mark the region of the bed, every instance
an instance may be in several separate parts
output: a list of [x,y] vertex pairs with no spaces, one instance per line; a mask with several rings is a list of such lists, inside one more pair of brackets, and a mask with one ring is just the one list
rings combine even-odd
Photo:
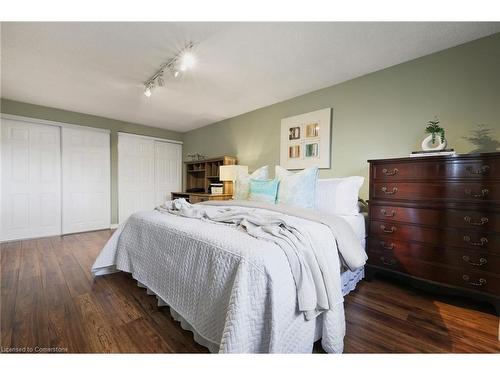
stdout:
[[[148,293],[156,295],[159,306],[169,306],[172,315],[184,328],[192,331],[196,341],[213,352],[226,353],[311,353],[315,341],[321,339],[323,348],[330,353],[342,353],[345,328],[343,296],[353,290],[364,275],[363,266],[366,256],[364,249],[365,233],[364,216],[360,214],[338,217],[335,227],[325,224],[323,215],[317,215],[307,210],[298,211],[255,203],[232,201],[228,202],[210,202],[194,205],[208,211],[233,210],[276,216],[301,230],[314,251],[313,259],[328,253],[330,269],[320,269],[324,277],[329,277],[328,308],[311,315],[299,310],[300,300],[294,266],[283,250],[275,242],[255,237],[238,227],[197,217],[187,217],[162,210],[135,213],[116,230],[95,261],[92,271],[95,276],[121,271],[130,273]],[[351,263],[351,269],[346,269],[345,258],[358,259]],[[346,239],[355,239],[358,245],[339,245],[349,243]],[[352,263],[360,267],[353,268]]]

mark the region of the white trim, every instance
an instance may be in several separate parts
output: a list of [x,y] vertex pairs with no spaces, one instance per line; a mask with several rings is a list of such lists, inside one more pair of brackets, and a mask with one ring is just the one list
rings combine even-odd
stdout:
[[[31,117],[16,115],[9,114],[0,112],[0,118],[4,119],[28,122],[38,124],[50,125],[55,126],[73,128],[89,128],[93,130],[111,133],[111,130],[109,129],[100,128],[87,125],[79,125],[73,124],[42,119]],[[181,141],[174,140],[163,138],[155,137],[126,132],[122,131],[118,131],[117,134],[125,134],[127,135],[145,138],[152,139],[159,141],[173,143],[182,145],[184,143]]]
[[72,128],[77,128],[81,130],[83,128],[88,128],[93,131],[99,131],[107,133],[111,133],[111,130],[84,125],[79,125],[54,121],[41,119],[10,114],[0,113],[0,118],[5,119],[18,121],[22,121],[37,124],[48,125],[61,127]]
[[110,225],[110,229],[114,230],[112,229],[117,229],[119,225],[118,223],[114,223]]
[[170,143],[179,144],[183,145],[183,142],[181,141],[174,140],[162,138],[155,137],[142,135],[138,134],[120,131],[119,130],[118,135],[123,134],[121,135],[131,136],[149,139],[155,140],[157,141]]

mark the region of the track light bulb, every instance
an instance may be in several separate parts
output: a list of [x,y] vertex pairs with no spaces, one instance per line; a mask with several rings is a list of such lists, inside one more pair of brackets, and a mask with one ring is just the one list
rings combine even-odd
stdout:
[[181,73],[177,70],[176,69],[173,73],[173,75],[176,79],[180,74]]
[[146,87],[144,93],[144,94],[146,97],[150,97],[151,95],[151,89],[150,87]]
[[195,65],[196,61],[196,60],[192,52],[188,51],[187,51],[183,53],[181,59],[181,66],[183,66],[186,68],[183,70],[191,68]]

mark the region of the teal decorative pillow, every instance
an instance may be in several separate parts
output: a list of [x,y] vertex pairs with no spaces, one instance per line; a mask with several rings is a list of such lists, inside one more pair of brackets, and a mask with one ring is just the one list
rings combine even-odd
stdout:
[[245,200],[249,199],[250,181],[251,179],[264,180],[268,179],[268,165],[261,167],[256,170],[251,174],[238,170],[237,175],[235,180],[234,193],[234,199],[239,200]]
[[287,170],[279,166],[276,166],[275,171],[275,177],[279,182],[279,186],[277,198],[277,203],[286,204],[299,207],[312,209],[315,208],[316,189],[318,174],[318,167],[310,167],[295,173]]
[[269,180],[264,180],[250,179],[250,187],[249,200],[254,201],[259,201],[264,202],[275,203],[277,195],[279,182],[275,179]]

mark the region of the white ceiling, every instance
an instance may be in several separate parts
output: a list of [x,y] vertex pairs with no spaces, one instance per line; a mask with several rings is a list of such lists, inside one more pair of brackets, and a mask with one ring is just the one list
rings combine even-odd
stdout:
[[[500,23],[331,23],[1,23],[1,96],[5,98],[180,131],[186,131],[344,81],[500,31]],[[156,71],[160,64],[172,56],[190,39],[196,43],[197,66],[180,80],[167,79],[165,88],[156,89],[150,99],[143,96],[143,82]]]

